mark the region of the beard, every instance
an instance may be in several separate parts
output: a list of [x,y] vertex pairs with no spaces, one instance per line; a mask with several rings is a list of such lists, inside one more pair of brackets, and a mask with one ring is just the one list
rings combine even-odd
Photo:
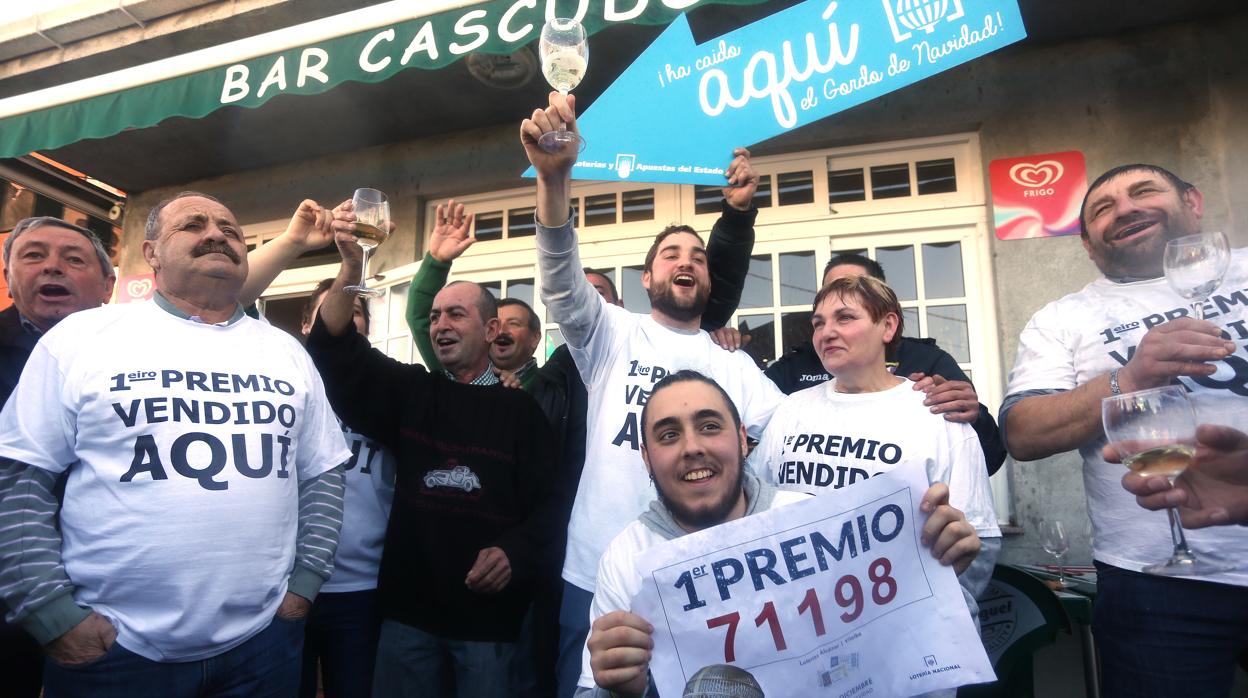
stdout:
[[739,459],[735,481],[722,498],[706,507],[698,509],[689,508],[668,498],[660,488],[656,486],[656,492],[659,500],[667,509],[677,523],[683,527],[695,530],[701,530],[724,522],[742,495],[745,466],[744,453]]
[[699,319],[705,310],[710,290],[708,286],[698,286],[694,298],[689,300],[678,300],[675,295],[672,282],[668,280],[660,284],[653,285],[648,293],[649,298],[652,309],[656,309],[668,317],[681,322],[689,322]]
[[1093,260],[1102,274],[1112,277],[1156,278],[1164,274],[1164,251],[1168,241],[1198,232],[1198,230],[1188,230],[1182,223],[1169,216],[1159,219],[1140,214],[1118,222],[1120,226],[1154,219],[1160,230],[1147,238],[1120,244],[1101,242],[1093,245]]

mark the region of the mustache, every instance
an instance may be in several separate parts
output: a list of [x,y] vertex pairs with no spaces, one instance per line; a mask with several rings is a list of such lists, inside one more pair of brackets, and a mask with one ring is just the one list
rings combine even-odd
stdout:
[[240,263],[240,258],[237,252],[226,243],[210,240],[206,240],[195,247],[191,252],[192,257],[197,257],[207,255],[205,254],[219,253],[223,254],[229,258],[236,264]]
[[515,343],[515,339],[508,334],[499,334],[494,341],[494,344],[502,346],[509,346]]

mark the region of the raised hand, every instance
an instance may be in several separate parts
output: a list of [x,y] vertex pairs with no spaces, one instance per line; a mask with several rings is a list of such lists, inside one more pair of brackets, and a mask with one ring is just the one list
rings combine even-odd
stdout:
[[753,201],[759,182],[759,177],[753,170],[750,163],[750,154],[747,149],[738,147],[733,152],[734,158],[727,169],[726,174],[729,185],[723,188],[723,195],[730,206],[738,210],[747,211],[752,207]]
[[576,142],[566,145],[558,151],[551,153],[542,148],[538,141],[543,133],[557,130],[561,124],[566,124],[567,130],[579,134],[576,122],[575,107],[575,98],[571,95],[562,95],[556,91],[550,91],[548,99],[549,105],[544,109],[534,110],[533,114],[522,122],[520,131],[521,141],[529,160],[536,170],[539,178],[556,179],[566,177],[580,154]]
[[437,206],[435,224],[428,243],[428,252],[432,257],[440,262],[449,264],[475,243],[476,237],[470,234],[474,215],[464,213],[464,206],[453,199]]
[[334,233],[333,225],[335,213],[343,206],[350,204],[350,200],[345,201],[332,211],[325,208],[313,200],[305,199],[299,206],[283,234],[292,244],[302,251],[319,249],[328,245],[333,241]]

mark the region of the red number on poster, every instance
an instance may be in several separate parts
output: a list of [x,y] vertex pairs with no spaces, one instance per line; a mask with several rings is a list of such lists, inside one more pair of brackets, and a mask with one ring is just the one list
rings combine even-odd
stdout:
[[732,613],[707,620],[707,627],[711,629],[725,625],[729,626],[725,637],[724,650],[725,662],[730,663],[735,661],[735,636],[740,617],[739,612],[732,612]]

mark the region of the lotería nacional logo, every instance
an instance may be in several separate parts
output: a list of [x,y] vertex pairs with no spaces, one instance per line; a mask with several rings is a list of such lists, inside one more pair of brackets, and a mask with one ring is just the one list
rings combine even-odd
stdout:
[[930,35],[941,22],[952,22],[962,18],[964,14],[962,0],[882,0],[894,38],[897,43],[909,40],[914,32],[923,31]]

